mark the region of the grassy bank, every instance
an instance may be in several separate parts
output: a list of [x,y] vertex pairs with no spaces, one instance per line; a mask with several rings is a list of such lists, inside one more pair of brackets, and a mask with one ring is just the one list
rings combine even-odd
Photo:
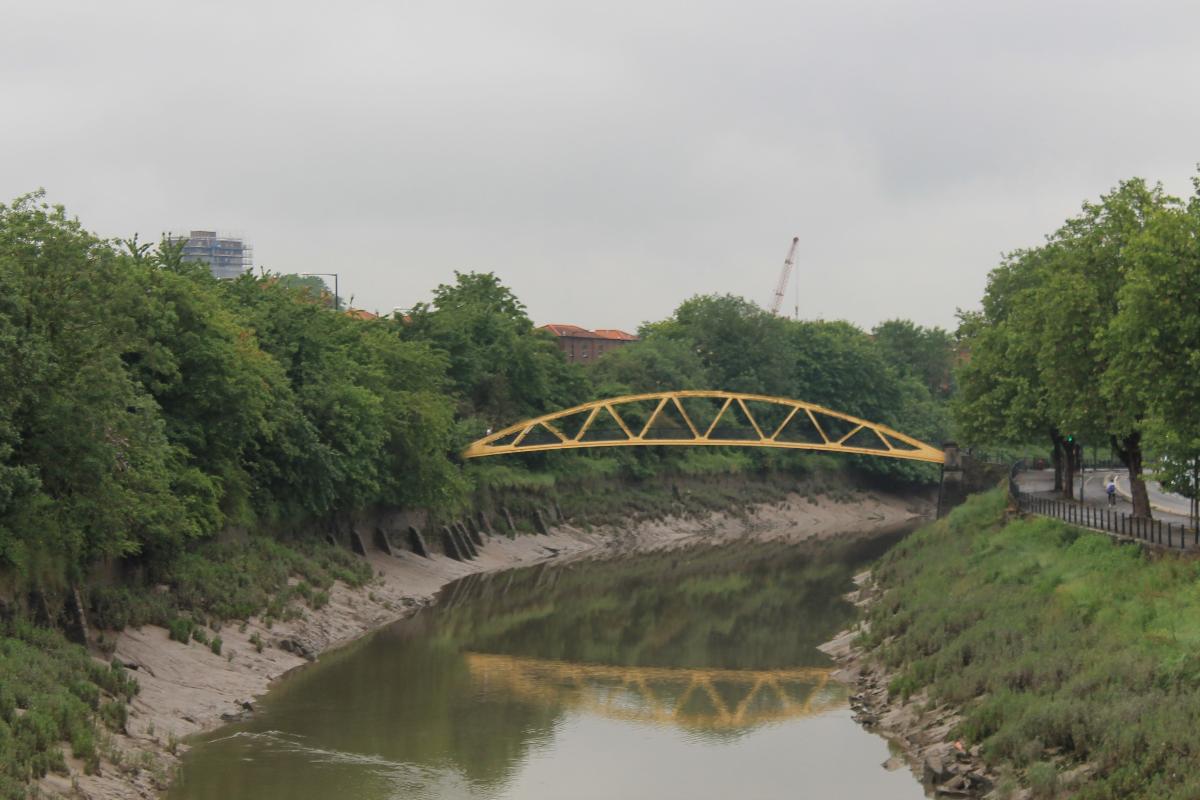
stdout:
[[0,625],[0,799],[19,800],[27,797],[27,783],[51,770],[66,772],[66,753],[81,761],[85,769],[93,771],[99,767],[101,757],[117,762],[116,751],[111,748],[111,733],[123,731],[127,716],[127,703],[137,691],[137,683],[118,665],[108,666],[90,657],[83,648],[71,644],[57,631],[38,628],[23,622],[11,622]]
[[[11,618],[0,624],[0,799],[17,800],[28,797],[28,784],[51,771],[66,774],[68,756],[78,760],[84,772],[96,772],[102,760],[129,774],[160,768],[154,760],[130,760],[113,742],[113,734],[124,733],[129,702],[138,691],[137,679],[118,662],[106,663],[115,643],[112,631],[154,623],[169,629],[171,638],[185,645],[194,641],[221,655],[221,623],[257,616],[267,619],[287,619],[328,602],[328,590],[336,580],[359,587],[372,577],[366,562],[323,542],[302,541],[285,544],[262,535],[242,541],[206,542],[139,580],[87,590],[91,624],[100,631],[90,651],[67,640],[59,630],[32,625],[30,612],[10,608]],[[165,784],[165,776],[156,776],[156,783]]]
[[1022,782],[1038,797],[1194,799],[1200,795],[1196,725],[1200,710],[1200,562],[1148,556],[1135,545],[1114,545],[1108,538],[1047,519],[1006,519],[1006,496],[999,490],[973,498],[945,519],[908,538],[885,557],[874,574],[882,595],[869,611],[870,632],[861,643],[896,673],[888,691],[903,697],[925,690],[931,702],[963,708],[966,718],[952,735],[982,746],[984,757],[1008,771],[999,787],[1002,797]]

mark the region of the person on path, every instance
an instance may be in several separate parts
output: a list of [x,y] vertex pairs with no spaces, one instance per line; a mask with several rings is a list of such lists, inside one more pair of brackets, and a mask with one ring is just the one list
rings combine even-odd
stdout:
[[1116,502],[1116,491],[1115,476],[1110,476],[1106,488],[1108,503],[1111,506],[1115,506]]

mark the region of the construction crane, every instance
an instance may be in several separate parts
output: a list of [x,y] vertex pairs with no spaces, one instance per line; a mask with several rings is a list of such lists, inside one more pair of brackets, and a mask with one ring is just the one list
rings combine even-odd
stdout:
[[794,263],[794,259],[799,240],[799,237],[794,237],[783,265],[771,305],[771,314],[778,315],[782,304]]

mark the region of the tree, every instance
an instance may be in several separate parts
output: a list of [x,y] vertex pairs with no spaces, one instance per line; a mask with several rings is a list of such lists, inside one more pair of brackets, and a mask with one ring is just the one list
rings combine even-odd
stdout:
[[899,369],[915,377],[925,385],[931,395],[943,399],[949,398],[953,391],[954,339],[948,332],[938,327],[927,328],[919,326],[908,320],[897,319],[882,322],[871,331],[875,341],[886,359]]
[[461,404],[460,416],[477,416],[486,421],[485,428],[506,425],[517,420],[573,405],[587,399],[588,387],[582,366],[567,364],[550,334],[535,330],[522,302],[491,273],[456,273],[455,283],[438,286],[432,303],[415,306],[403,331],[406,339],[426,342],[447,356],[451,387]]
[[748,300],[730,295],[700,295],[684,301],[667,320],[643,327],[641,331],[643,338],[661,337],[678,342],[685,342],[697,355],[714,389],[773,395],[786,395],[792,385],[791,371],[794,361],[788,334],[788,321],[767,312]]
[[[864,419],[884,424],[910,435],[936,443],[945,436],[946,420],[942,407],[934,401],[923,381],[890,363],[887,353],[861,329],[845,321],[787,322],[790,345],[784,352],[791,352],[790,384],[782,394],[817,404]],[[928,476],[921,466],[911,463],[871,457],[858,457],[859,469],[909,480],[918,480]]]
[[1194,181],[1196,189],[1185,208],[1169,205],[1155,210],[1126,248],[1127,273],[1117,298],[1118,308],[1101,346],[1109,364],[1104,386],[1105,395],[1146,410],[1140,429],[1161,457],[1155,469],[1166,486],[1194,498],[1196,491],[1196,468],[1200,461],[1200,419],[1195,412],[1200,406],[1200,316],[1195,312],[1200,305],[1200,177]]
[[1144,389],[1129,380],[1129,366],[1122,352],[1122,335],[1117,332],[1121,296],[1133,270],[1131,257],[1152,219],[1179,206],[1177,201],[1138,178],[1123,182],[1096,203],[1086,202],[1080,214],[1068,220],[1039,248],[1016,254],[990,276],[982,315],[966,317],[963,332],[971,349],[971,364],[959,372],[964,391],[958,405],[960,425],[970,434],[1003,438],[1045,425],[1055,443],[1056,467],[1060,450],[1065,455],[1067,478],[1064,490],[1070,498],[1079,442],[1106,441],[1120,457],[1129,471],[1135,515],[1151,515],[1142,472],[1143,434],[1147,403]]
[[1148,221],[1161,211],[1178,207],[1178,201],[1166,195],[1160,186],[1149,187],[1141,178],[1122,182],[1097,203],[1085,203],[1081,214],[1067,221],[1052,237],[1054,260],[1035,299],[1045,324],[1038,360],[1047,394],[1047,408],[1060,430],[1071,431],[1080,441],[1106,440],[1129,471],[1134,515],[1149,517],[1151,512],[1143,475],[1142,425],[1146,409],[1143,398],[1122,369],[1110,330],[1119,310],[1118,300],[1131,269],[1129,251],[1134,242],[1144,235]]
[[959,434],[972,443],[1022,446],[1044,436],[1049,439],[1055,471],[1055,488],[1072,497],[1076,450],[1067,446],[1066,437],[1051,414],[1039,358],[1045,320],[1038,296],[1055,256],[1052,245],[1009,253],[1000,265],[990,273],[980,312],[961,312],[958,339],[968,358],[956,371],[957,394],[951,403]]
[[693,344],[679,339],[673,339],[658,335],[651,335],[610,352],[592,366],[590,376],[599,396],[616,396],[626,394],[693,389],[709,389],[711,382]]
[[448,462],[453,409],[445,400],[447,360],[424,343],[402,340],[400,324],[389,320],[358,320],[333,311],[304,291],[270,277],[245,276],[223,285],[236,309],[252,330],[261,349],[282,367],[281,380],[273,384],[272,401],[263,432],[246,461],[259,493],[258,510],[270,516],[321,515],[380,502],[451,505],[461,498],[461,484]]
[[0,344],[6,348],[5,382],[0,397],[0,478],[5,484],[0,505],[0,556],[24,575],[52,584],[76,576],[81,565],[101,556],[125,556],[156,547],[176,545],[192,533],[185,508],[171,488],[172,451],[155,401],[128,372],[122,356],[137,334],[118,310],[126,307],[133,287],[127,279],[128,258],[87,232],[60,207],[47,205],[37,193],[0,207],[0,281],[6,288],[0,307]]

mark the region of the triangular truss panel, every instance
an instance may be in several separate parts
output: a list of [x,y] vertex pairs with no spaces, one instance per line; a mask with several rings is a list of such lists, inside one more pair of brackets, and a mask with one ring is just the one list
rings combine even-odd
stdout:
[[806,402],[784,398],[727,392],[690,390],[624,396],[594,401],[512,425],[474,442],[462,454],[465,459],[513,453],[615,446],[749,446],[853,453],[942,464],[942,450],[889,428]]
[[611,719],[716,731],[746,730],[763,725],[822,714],[845,703],[845,689],[830,679],[831,669],[820,667],[771,670],[641,667],[614,666],[533,659],[505,655],[470,652],[464,655],[471,678],[490,687],[501,687],[528,702],[571,708]]

